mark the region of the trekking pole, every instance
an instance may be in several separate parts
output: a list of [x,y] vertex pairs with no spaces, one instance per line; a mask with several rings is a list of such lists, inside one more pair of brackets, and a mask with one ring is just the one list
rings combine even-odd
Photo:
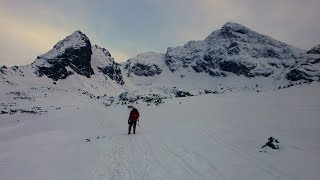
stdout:
[[137,125],[141,128],[140,124],[137,122]]

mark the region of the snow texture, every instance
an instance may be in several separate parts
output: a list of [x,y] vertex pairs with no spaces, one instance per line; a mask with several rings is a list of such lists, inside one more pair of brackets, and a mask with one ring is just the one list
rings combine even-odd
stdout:
[[[319,122],[320,102],[318,93],[320,89],[319,84],[313,83],[309,87],[299,86],[277,91],[261,93],[233,93],[221,95],[210,95],[173,99],[168,99],[165,104],[158,107],[142,104],[136,105],[141,114],[140,124],[135,135],[127,135],[127,120],[130,110],[125,106],[120,106],[105,108],[95,100],[73,96],[64,92],[59,92],[59,98],[53,97],[38,106],[42,107],[46,104],[59,104],[60,109],[56,111],[51,111],[44,115],[24,114],[1,115],[0,128],[0,169],[1,179],[21,179],[28,180],[57,179],[75,179],[79,180],[96,179],[230,179],[245,180],[249,179],[264,180],[302,179],[317,180],[320,176],[318,168],[320,164]],[[269,136],[275,136],[279,141],[280,150],[268,148],[261,149]]]

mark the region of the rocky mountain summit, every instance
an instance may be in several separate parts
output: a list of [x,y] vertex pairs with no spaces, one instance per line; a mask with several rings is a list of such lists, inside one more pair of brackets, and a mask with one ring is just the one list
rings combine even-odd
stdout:
[[[248,78],[259,77],[266,77],[273,76],[273,78],[281,77],[287,77],[289,81],[308,80],[306,81],[318,80],[318,77],[310,78],[306,78],[306,74],[312,76],[313,70],[309,71],[310,69],[300,68],[311,62],[307,62],[306,54],[301,50],[293,47],[269,37],[253,31],[237,23],[226,23],[221,29],[213,32],[204,41],[191,41],[183,46],[172,48],[168,48],[166,55],[166,63],[171,71],[174,72],[182,68],[191,68],[198,73],[206,73],[213,77],[224,77],[230,75],[244,76]],[[285,74],[289,74],[289,76],[285,76]]]
[[[90,63],[91,59],[92,52],[91,45],[89,38],[84,34],[80,31],[77,31],[72,34],[56,44],[52,50],[43,55],[37,57],[36,61],[34,63],[37,68],[36,72],[40,77],[45,75],[52,79],[56,81],[60,79],[64,79],[73,74],[74,72],[80,75],[84,76],[88,78],[94,73]],[[70,71],[71,68],[74,71]]]

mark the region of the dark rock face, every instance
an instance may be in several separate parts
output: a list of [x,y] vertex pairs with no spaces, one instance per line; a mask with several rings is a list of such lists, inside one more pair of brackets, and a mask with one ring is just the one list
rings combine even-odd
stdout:
[[[71,68],[75,72],[80,75],[84,76],[88,78],[94,73],[90,63],[92,53],[91,44],[89,40],[85,35],[80,32],[75,32],[80,34],[80,40],[86,44],[79,46],[75,45],[75,46],[68,47],[60,54],[54,57],[50,57],[49,59],[44,55],[37,58],[43,59],[52,66],[49,67],[45,66],[39,66],[37,73],[39,77],[45,75],[52,79],[56,81],[60,79],[64,79],[73,74],[73,72],[67,70],[67,67]],[[59,42],[54,48],[61,43],[61,44],[64,42]]]
[[314,47],[306,53],[309,54],[320,54],[320,44]]
[[185,97],[192,96],[189,92],[183,91],[179,91],[181,90],[177,91],[176,91],[175,95],[176,93],[176,97]]
[[204,55],[203,60],[198,60],[196,63],[196,65],[193,65],[191,66],[194,71],[198,73],[204,72],[209,74],[210,76],[214,77],[218,77],[222,76],[224,77],[227,75],[223,72],[218,72],[217,70],[219,67],[218,62],[222,60],[218,58],[213,58],[212,56],[208,55]]
[[148,77],[160,74],[162,73],[162,69],[161,69],[156,65],[155,64],[149,65],[147,64],[137,63],[135,64],[129,68],[129,66],[124,67],[129,70],[128,71],[129,73],[133,73],[138,76],[143,76]]
[[[95,45],[91,47],[93,48],[92,49],[94,53],[94,54],[98,54],[101,56],[97,57],[93,57],[92,61],[93,59],[93,61],[97,60],[93,58],[101,59],[99,60],[101,61],[97,67],[99,70],[101,72],[112,80],[121,85],[122,85],[125,83],[123,79],[122,73],[119,64],[115,62],[111,55],[109,51],[96,45]],[[103,61],[101,60],[102,58],[103,60]]]
[[227,54],[230,55],[239,55],[241,50],[238,44],[239,43],[234,42],[233,41],[227,49]]
[[240,37],[236,34],[238,33],[233,33],[234,31],[241,32],[241,34],[245,34],[245,30],[243,29],[241,29],[235,30],[228,26],[223,26],[221,29],[220,34],[222,37],[227,38],[233,38],[235,39]]
[[265,48],[261,53],[261,57],[266,58],[274,58],[281,59],[281,57],[278,52],[276,52],[273,48],[269,47],[267,48]]
[[286,75],[286,79],[290,80],[291,81],[305,80],[310,82],[313,81],[310,77],[311,76],[306,73],[297,69],[294,69],[292,70],[288,73]]
[[6,66],[2,66],[1,68],[0,66],[0,73],[2,74],[6,74],[5,70],[8,68]]
[[175,64],[175,59],[174,61],[173,57],[166,55],[165,59],[165,63],[168,67],[171,72],[175,72],[177,70],[177,66]]
[[265,68],[265,69],[258,71],[260,70],[256,71],[253,71],[252,73],[252,70],[248,76],[249,77],[254,77],[259,76],[268,77],[275,72],[273,71],[275,70],[273,70],[269,68]]
[[219,64],[220,69],[224,71],[231,72],[237,75],[244,75],[248,77],[250,72],[254,67],[255,66],[247,66],[239,62],[235,61],[221,61],[217,64]]
[[55,63],[57,64],[52,64],[52,66],[50,67],[39,67],[37,72],[39,77],[45,75],[49,78],[54,79],[52,80],[56,81],[60,79],[65,79],[70,75],[75,74],[72,72],[67,70],[65,67],[69,65],[66,63]]
[[315,64],[320,63],[320,58],[316,59],[314,59],[311,63],[311,64]]
[[109,66],[107,66],[103,68],[99,68],[99,69],[102,73],[106,75],[111,79],[117,82],[118,84],[123,85],[124,83],[122,74],[120,68],[118,64],[114,62],[115,63],[113,63]]

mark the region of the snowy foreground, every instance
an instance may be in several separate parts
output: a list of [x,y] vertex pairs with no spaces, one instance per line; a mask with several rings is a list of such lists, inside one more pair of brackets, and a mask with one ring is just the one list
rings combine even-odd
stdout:
[[[318,180],[320,176],[320,102],[320,85],[314,84],[309,87],[294,87],[289,89],[262,93],[245,94],[209,95],[169,100],[157,107],[137,106],[141,115],[141,128],[137,127],[137,135],[127,135],[127,119],[130,110],[126,107],[111,107],[107,109],[96,103],[84,103],[79,99],[73,99],[75,105],[61,106],[61,110],[49,112],[43,115],[0,115],[0,180],[45,180],[132,179],[168,179],[260,180],[289,179]],[[269,136],[277,138],[280,142],[280,150],[275,150],[266,147],[261,153],[260,147],[266,143]],[[85,142],[87,138],[91,138],[91,142]]]

